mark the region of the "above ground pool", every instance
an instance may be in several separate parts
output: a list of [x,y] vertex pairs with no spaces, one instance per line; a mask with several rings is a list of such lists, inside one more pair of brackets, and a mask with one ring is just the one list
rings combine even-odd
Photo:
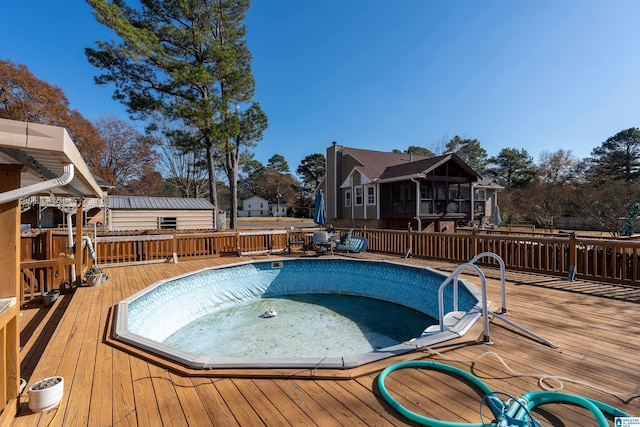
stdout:
[[458,280],[457,305],[453,303],[454,285],[446,286],[444,294],[445,312],[461,311],[461,319],[443,330],[431,326],[438,323],[438,289],[448,276],[433,269],[380,261],[344,259],[305,258],[246,262],[203,270],[156,283],[119,303],[116,310],[114,336],[118,340],[196,369],[235,368],[350,368],[458,337],[465,333],[480,316],[480,294],[469,282]]

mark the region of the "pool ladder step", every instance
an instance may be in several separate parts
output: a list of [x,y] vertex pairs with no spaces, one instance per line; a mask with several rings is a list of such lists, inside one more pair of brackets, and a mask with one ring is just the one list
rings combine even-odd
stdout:
[[[454,326],[463,318],[466,312],[462,311],[452,311],[445,314],[444,319],[444,329],[447,330],[451,329]],[[426,328],[422,334],[422,337],[430,335],[441,331],[440,324],[435,324],[430,326]]]

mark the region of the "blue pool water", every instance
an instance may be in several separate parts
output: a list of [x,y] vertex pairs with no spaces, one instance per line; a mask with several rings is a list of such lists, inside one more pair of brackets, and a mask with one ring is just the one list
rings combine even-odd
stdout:
[[[256,364],[260,366],[302,366],[317,364],[319,360],[331,366],[363,363],[412,349],[414,344],[403,344],[418,338],[427,326],[437,323],[438,312],[437,291],[446,276],[436,270],[387,262],[314,258],[244,263],[204,270],[158,283],[123,301],[118,306],[116,324],[117,338],[194,366],[210,367],[221,365],[232,366]],[[478,306],[478,291],[462,280],[458,295],[458,310],[469,311]],[[452,285],[445,289],[445,312],[454,310]],[[273,305],[279,315],[273,318],[264,318],[259,315]],[[452,336],[434,337],[430,342],[448,339]]]
[[[427,325],[436,324],[437,320],[420,312],[401,305],[370,298],[344,295],[303,294],[285,297],[263,298],[217,310],[190,323],[177,331],[165,340],[164,344],[185,350],[198,355],[220,357],[261,357],[274,358],[327,356],[338,357],[344,354],[357,354],[392,346],[420,335]],[[277,316],[269,318],[259,316],[271,307],[275,308]]]

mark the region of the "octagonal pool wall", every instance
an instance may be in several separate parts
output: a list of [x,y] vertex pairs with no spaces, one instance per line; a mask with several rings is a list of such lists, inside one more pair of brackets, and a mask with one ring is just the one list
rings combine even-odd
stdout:
[[[202,270],[159,282],[120,302],[117,307],[114,332],[115,338],[191,367],[203,369],[219,368],[278,367],[349,368],[462,336],[481,315],[480,294],[470,283],[460,279],[458,310],[468,312],[458,323],[448,330],[368,353],[338,357],[284,358],[215,358],[196,355],[162,344],[165,339],[182,327],[216,309],[263,297],[318,293],[362,296],[397,303],[411,308],[438,319],[437,290],[447,276],[433,269],[383,261],[312,258],[245,262]],[[445,291],[445,312],[453,310],[451,285]]]

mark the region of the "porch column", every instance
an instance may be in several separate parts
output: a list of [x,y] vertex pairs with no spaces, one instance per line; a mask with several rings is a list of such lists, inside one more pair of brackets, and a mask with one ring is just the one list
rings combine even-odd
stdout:
[[82,201],[80,201],[77,208],[76,215],[75,255],[74,262],[75,260],[76,286],[80,286],[82,284],[83,262],[84,264],[83,255],[82,243],[83,225],[83,205]]
[[470,220],[472,224],[469,225],[476,225],[475,222],[475,213],[474,209],[475,199],[474,200],[475,192],[475,187],[476,183],[471,182],[473,183],[470,183],[470,204],[471,202],[470,209],[471,216]]
[[411,179],[414,183],[415,181],[416,187],[416,218],[418,225],[418,232],[422,232],[422,228],[420,216],[420,208],[421,200],[420,185],[420,181],[416,179],[412,178]]

